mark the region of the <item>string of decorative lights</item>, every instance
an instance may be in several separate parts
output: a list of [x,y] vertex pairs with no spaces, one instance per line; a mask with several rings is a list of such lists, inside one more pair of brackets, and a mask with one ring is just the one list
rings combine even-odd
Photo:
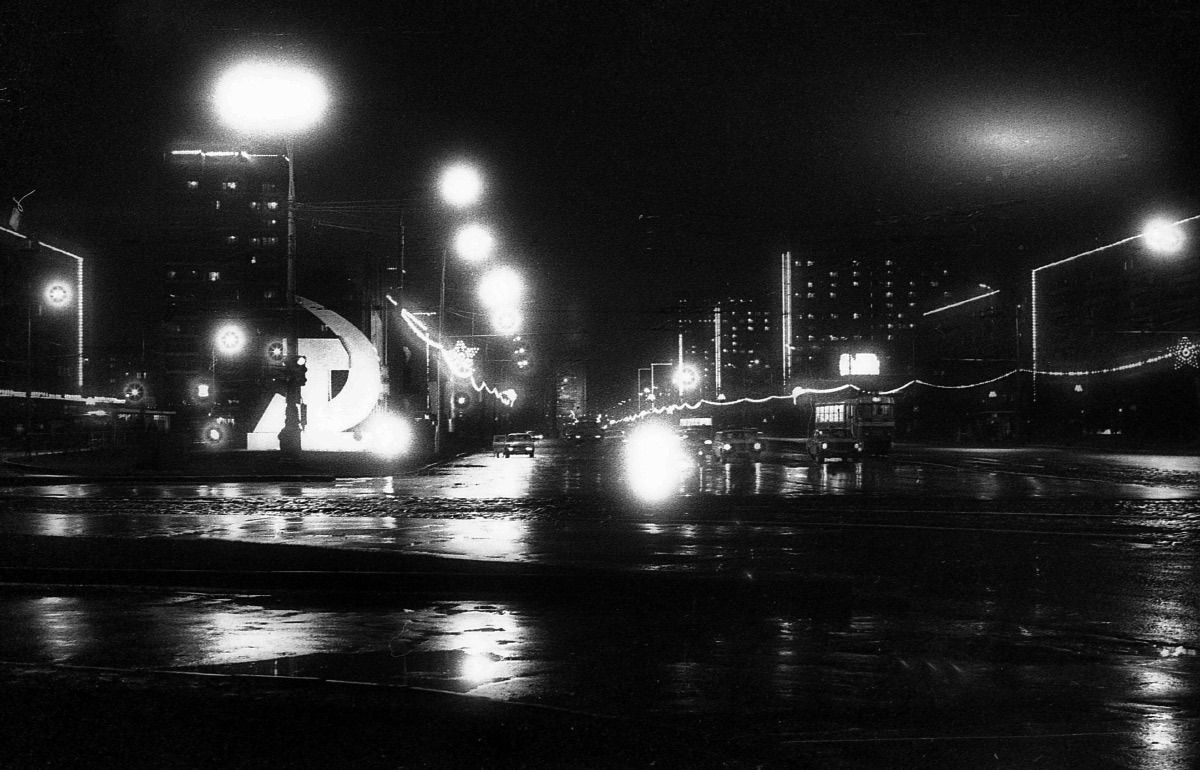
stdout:
[[[1180,341],[1164,352],[1139,361],[1111,367],[1089,370],[1063,371],[1051,371],[1037,370],[1036,375],[1058,377],[1083,377],[1116,373],[1151,365],[1173,358],[1177,369],[1184,365],[1200,368],[1200,345],[1183,336]],[[862,388],[848,383],[839,386],[825,389],[795,388],[791,394],[770,396],[759,398],[743,398],[730,401],[703,399],[691,404],[674,404],[663,407],[654,407],[621,419],[617,422],[629,422],[657,414],[670,414],[682,410],[694,410],[706,405],[719,407],[750,403],[760,404],[775,400],[793,400],[803,395],[832,393],[851,388],[861,392]],[[893,395],[915,385],[944,390],[963,390],[985,386],[1022,373],[1033,374],[1033,369],[1019,368],[984,381],[959,385],[944,385],[915,379],[891,390],[879,391],[880,395]]]
[[476,392],[486,392],[494,396],[507,406],[511,406],[515,402],[517,395],[516,390],[508,389],[503,391],[489,385],[484,381],[476,380],[472,371],[463,368],[464,357],[470,358],[464,354],[465,344],[460,341],[451,349],[430,337],[427,325],[406,309],[401,309],[401,316],[408,326],[424,343],[437,350],[451,370],[463,378],[468,379]]

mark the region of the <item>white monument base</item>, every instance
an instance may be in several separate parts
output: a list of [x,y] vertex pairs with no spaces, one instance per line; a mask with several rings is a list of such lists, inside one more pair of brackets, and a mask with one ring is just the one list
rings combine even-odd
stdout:
[[[301,432],[301,449],[308,451],[344,452],[363,452],[368,451],[362,440],[350,432],[315,431],[306,430]],[[247,434],[247,449],[253,451],[277,451],[279,447],[278,433],[256,432]]]

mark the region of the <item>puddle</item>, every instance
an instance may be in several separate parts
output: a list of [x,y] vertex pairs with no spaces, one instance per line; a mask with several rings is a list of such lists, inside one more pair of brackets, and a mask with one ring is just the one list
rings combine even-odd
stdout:
[[472,652],[460,649],[440,649],[436,650],[416,650],[399,653],[395,651],[377,651],[358,653],[320,653],[225,665],[190,667],[188,669],[231,675],[248,675],[309,678],[369,682],[397,686],[426,687],[464,693],[489,685],[532,674],[530,661],[506,658],[493,652]]

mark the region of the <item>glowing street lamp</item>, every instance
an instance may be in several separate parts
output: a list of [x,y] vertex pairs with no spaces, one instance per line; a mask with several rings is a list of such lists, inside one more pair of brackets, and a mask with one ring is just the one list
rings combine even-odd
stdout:
[[686,364],[676,368],[673,381],[680,394],[693,390],[699,384],[699,375],[695,367]]
[[[285,159],[288,165],[287,232],[287,271],[286,300],[289,316],[287,354],[294,357],[298,352],[296,301],[297,260],[295,214],[295,153],[293,137],[312,127],[320,120],[328,103],[329,95],[322,79],[309,69],[293,65],[273,62],[251,61],[234,66],[218,80],[212,97],[221,121],[235,129],[257,135],[284,137],[286,145]],[[301,432],[299,416],[301,401],[299,386],[289,382],[286,392],[285,423],[279,435],[281,451],[295,455],[301,451]]]
[[505,335],[514,335],[520,328],[522,320],[520,313],[514,309],[506,308],[494,313],[491,317],[491,322],[494,329],[497,333]]
[[241,63],[228,70],[217,82],[213,96],[218,114],[223,123],[238,130],[270,136],[290,136],[304,131],[320,120],[328,103],[329,95],[321,78],[308,69],[293,65],[274,62],[250,61]]
[[444,201],[453,207],[460,208],[472,205],[478,201],[482,194],[484,184],[482,176],[478,170],[472,166],[465,164],[456,164],[447,168],[442,174],[439,187],[441,195]]
[[246,336],[243,330],[238,326],[230,324],[219,328],[214,337],[214,350],[226,356],[238,355],[246,346]]
[[488,229],[478,224],[471,224],[464,227],[456,234],[454,242],[456,252],[463,258],[471,262],[477,262],[487,258],[495,247],[495,238]]
[[485,308],[496,310],[512,309],[519,304],[524,290],[523,284],[519,275],[512,268],[500,267],[494,269],[484,276],[479,286],[479,298]]
[[1177,253],[1182,247],[1186,237],[1178,224],[1164,219],[1155,219],[1148,223],[1143,232],[1142,236],[1147,247],[1156,252],[1167,254]]
[[64,283],[60,282],[56,282],[49,285],[45,291],[44,296],[48,304],[55,308],[60,308],[68,304],[71,300],[71,295],[70,288]]

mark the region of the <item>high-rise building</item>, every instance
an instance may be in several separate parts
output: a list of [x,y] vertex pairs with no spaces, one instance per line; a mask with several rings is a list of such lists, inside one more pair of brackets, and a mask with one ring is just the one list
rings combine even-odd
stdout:
[[779,326],[770,308],[754,298],[728,297],[720,300],[681,299],[677,308],[677,330],[682,340],[684,362],[695,367],[700,380],[700,392],[704,397],[713,398],[723,394],[728,398],[761,395],[777,386],[777,357],[775,353],[775,333]]
[[[838,378],[841,356],[872,353],[879,357],[882,374],[911,373],[914,367],[914,328],[922,312],[951,295],[950,272],[940,261],[886,257],[873,258],[795,251],[783,254],[782,265],[780,319],[784,327],[775,342],[787,358],[782,369],[790,373],[791,381]],[[791,339],[790,351],[783,339]]]
[[212,339],[221,323],[237,321],[249,329],[279,331],[286,296],[288,163],[283,155],[258,154],[236,149],[182,148],[165,154],[160,193],[160,246],[156,264],[163,284],[162,369],[164,393],[159,393],[161,403],[177,406],[223,407],[234,413],[247,409],[249,397],[258,391],[262,356],[245,356],[238,360],[220,360]]
[[571,363],[558,366],[557,373],[555,423],[556,428],[561,429],[565,426],[588,416],[586,371],[580,363]]

